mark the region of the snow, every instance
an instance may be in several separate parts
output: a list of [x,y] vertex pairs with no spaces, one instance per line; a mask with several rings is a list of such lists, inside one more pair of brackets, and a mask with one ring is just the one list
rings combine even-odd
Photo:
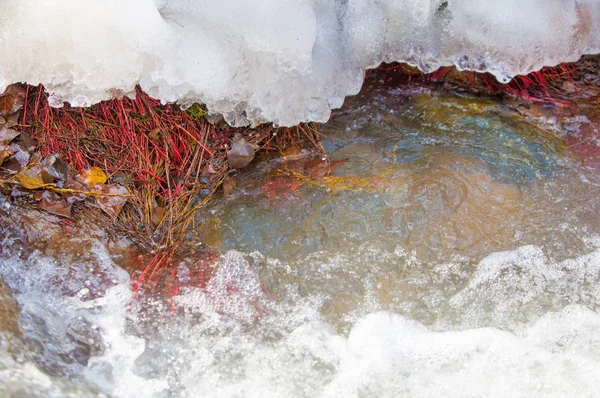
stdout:
[[210,114],[222,114],[229,124],[239,126],[269,121],[279,125],[293,125],[305,121],[327,121],[333,108],[340,107],[345,97],[360,91],[365,69],[383,62],[403,61],[417,66],[427,73],[447,64],[463,69],[491,72],[501,82],[545,66],[577,60],[582,54],[600,52],[600,0],[259,0],[102,0],[3,0],[0,4],[0,91],[13,82],[42,83],[50,94],[50,105],[61,107],[64,101],[76,106],[86,106],[115,97],[133,94],[136,85],[165,102],[178,102],[184,106],[196,102],[205,103]]

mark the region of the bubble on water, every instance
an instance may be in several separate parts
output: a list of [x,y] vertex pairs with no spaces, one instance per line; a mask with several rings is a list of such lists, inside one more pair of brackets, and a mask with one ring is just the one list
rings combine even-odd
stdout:
[[261,315],[261,308],[265,297],[261,285],[257,270],[252,268],[248,262],[240,252],[232,250],[225,253],[215,264],[215,273],[207,284],[206,288],[184,288],[181,294],[175,298],[175,303],[189,310],[209,316],[228,317],[245,322],[251,322]]

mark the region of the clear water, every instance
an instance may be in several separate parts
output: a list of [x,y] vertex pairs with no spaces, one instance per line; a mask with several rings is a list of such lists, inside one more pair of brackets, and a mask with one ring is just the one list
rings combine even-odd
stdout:
[[[203,288],[184,284],[201,259],[189,257],[177,269],[182,286],[177,297],[166,299],[158,292],[135,297],[127,273],[119,267],[126,242],[108,244],[101,232],[75,238],[49,233],[24,246],[17,231],[4,228],[0,273],[20,306],[17,327],[0,329],[0,396],[228,397],[597,396],[600,370],[600,208],[597,169],[567,146],[566,141],[523,121],[499,102],[373,84],[349,102],[322,131],[330,165],[307,152],[262,156],[253,167],[231,177],[225,193],[199,215],[193,236],[219,252],[213,276]],[[289,176],[291,171],[312,173],[312,180]],[[589,134],[585,138],[588,145],[598,138]],[[331,169],[331,176],[322,176],[323,167]]]

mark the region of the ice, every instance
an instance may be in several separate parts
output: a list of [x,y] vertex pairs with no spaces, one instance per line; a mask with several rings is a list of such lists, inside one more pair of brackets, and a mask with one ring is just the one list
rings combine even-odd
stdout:
[[445,65],[455,65],[461,69],[489,71],[504,83],[514,76],[562,62],[577,60],[582,54],[600,52],[600,0],[504,0],[263,0],[259,2],[240,0],[108,0],[101,2],[89,0],[5,0],[0,5],[0,91],[13,82],[42,83],[51,95],[50,105],[61,106],[65,101],[77,106],[85,106],[117,96],[133,94],[136,85],[165,102],[178,102],[184,106],[196,101],[206,104],[210,114],[222,114],[230,124],[239,126],[269,121],[279,125],[293,125],[305,121],[327,121],[331,109],[340,107],[345,96],[356,94],[360,88],[366,68],[376,66],[383,61],[406,61],[428,72]]

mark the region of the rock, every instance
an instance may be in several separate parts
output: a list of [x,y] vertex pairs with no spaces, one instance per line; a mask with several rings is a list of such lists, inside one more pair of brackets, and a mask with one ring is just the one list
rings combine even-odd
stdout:
[[4,213],[8,213],[11,207],[11,204],[9,199],[3,195],[0,195],[0,211],[3,211]]
[[230,196],[233,192],[236,187],[237,184],[235,179],[230,176],[226,176],[223,182],[223,188],[224,196]]
[[255,155],[254,149],[252,145],[247,142],[244,138],[241,138],[233,144],[231,149],[227,153],[227,159],[230,167],[234,169],[238,169],[242,168],[246,166],[254,159]]
[[19,308],[12,296],[11,291],[4,281],[0,274],[0,345],[1,347],[4,340],[10,345],[13,340],[21,337],[21,330],[18,322],[19,320]]

